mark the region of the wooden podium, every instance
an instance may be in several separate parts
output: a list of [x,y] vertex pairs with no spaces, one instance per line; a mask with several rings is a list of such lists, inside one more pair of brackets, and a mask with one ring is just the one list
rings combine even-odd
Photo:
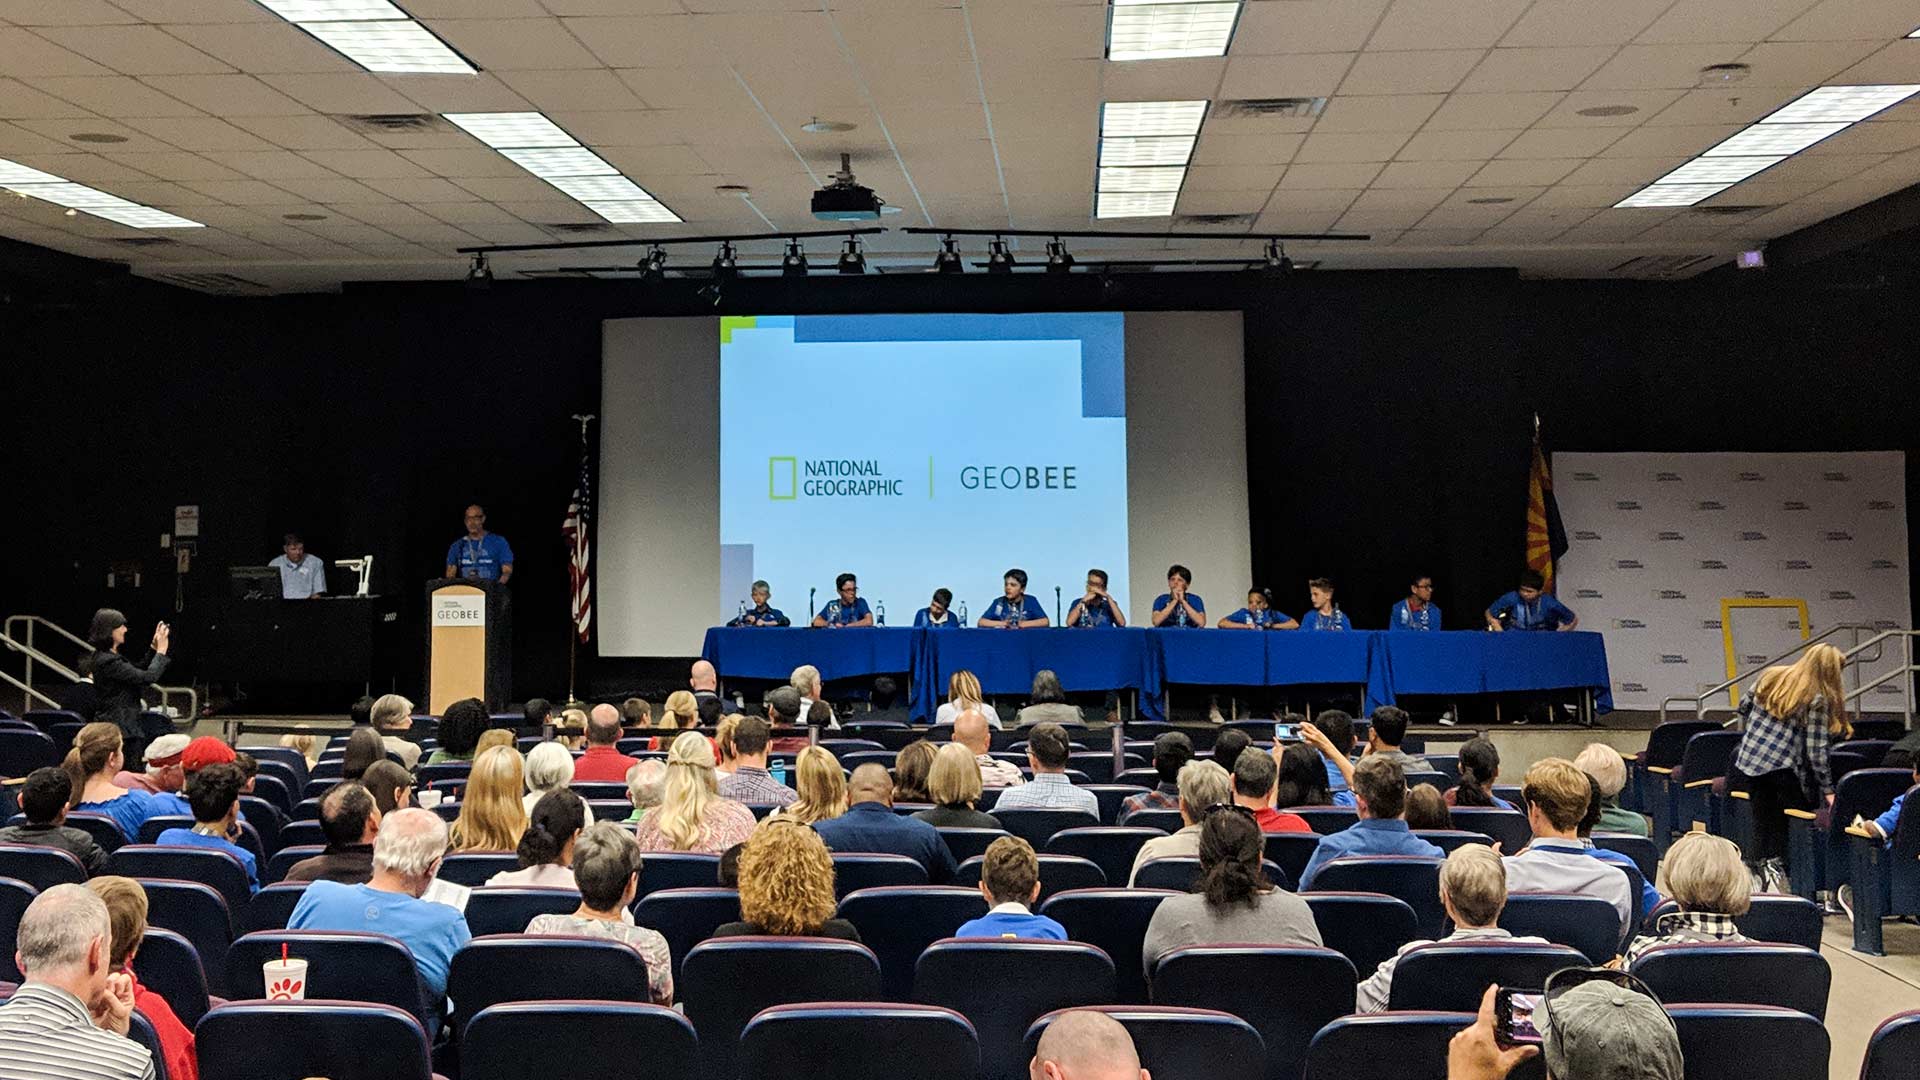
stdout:
[[427,707],[432,714],[440,715],[451,702],[472,697],[485,701],[491,711],[503,708],[511,698],[511,655],[510,590],[496,582],[478,579],[444,578],[427,582],[428,626],[426,643]]

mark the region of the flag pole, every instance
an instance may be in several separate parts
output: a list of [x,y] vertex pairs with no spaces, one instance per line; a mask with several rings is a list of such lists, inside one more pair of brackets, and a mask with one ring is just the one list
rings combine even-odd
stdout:
[[[576,690],[577,660],[577,648],[579,641],[579,631],[577,619],[570,607],[569,630],[569,664],[567,700],[570,706],[578,701]],[[588,426],[597,417],[593,414],[573,414],[572,419],[579,423],[583,460],[588,448]],[[580,529],[585,529],[585,522],[580,522]]]

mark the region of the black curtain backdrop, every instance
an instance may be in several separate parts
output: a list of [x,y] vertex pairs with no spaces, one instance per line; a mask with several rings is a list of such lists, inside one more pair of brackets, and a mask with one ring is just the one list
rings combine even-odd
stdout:
[[[695,294],[699,282],[508,281],[481,293],[450,284],[354,286],[339,294],[234,300],[181,293],[133,281],[0,303],[0,392],[7,402],[3,614],[38,613],[79,629],[96,605],[122,607],[140,627],[173,614],[177,584],[187,599],[223,589],[225,566],[266,562],[290,529],[327,559],[374,554],[376,590],[403,597],[395,686],[418,695],[423,580],[439,572],[466,503],[479,500],[515,549],[515,695],[559,698],[567,685],[568,581],[560,528],[578,459],[573,412],[599,412],[600,320],[617,317],[743,313],[1239,309],[1245,313],[1248,463],[1254,576],[1297,615],[1309,576],[1329,575],[1358,626],[1379,627],[1412,573],[1432,573],[1448,627],[1467,628],[1520,571],[1531,416],[1540,414],[1550,450],[1632,451],[1920,449],[1908,402],[1917,388],[1911,287],[1825,287],[1817,280],[1730,274],[1692,283],[1536,282],[1500,272],[1299,273],[1281,281],[1240,274],[828,278],[731,282],[719,306]],[[583,649],[580,687],[597,695],[681,685],[684,664],[597,658]],[[199,550],[184,584],[160,544],[177,503],[201,506]],[[139,564],[142,586],[105,588],[115,564]],[[1213,580],[1198,566],[1207,594],[1234,596],[1246,583]],[[647,542],[600,532],[598,546]],[[1920,488],[1909,465],[1909,508]]]

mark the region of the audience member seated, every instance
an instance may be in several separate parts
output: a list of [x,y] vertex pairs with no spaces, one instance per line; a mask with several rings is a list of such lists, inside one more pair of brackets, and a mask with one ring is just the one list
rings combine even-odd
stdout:
[[731,847],[721,854],[717,867],[716,878],[719,887],[738,890],[738,865],[740,855],[745,846],[742,842]]
[[1253,811],[1257,822],[1264,832],[1285,832],[1312,833],[1311,825],[1297,815],[1280,812],[1274,808],[1278,773],[1278,767],[1274,756],[1256,747],[1242,752],[1233,771],[1234,802]]
[[637,734],[639,730],[651,727],[653,715],[652,704],[637,696],[624,699],[619,709],[623,726],[627,731]]
[[[552,723],[553,739],[572,751],[583,749],[590,720],[587,711],[572,706],[562,710],[559,715]],[[529,723],[533,723],[536,706],[542,713],[551,713],[551,706],[543,699],[532,699],[525,706]],[[545,721],[541,720],[539,725],[544,726]]]
[[123,763],[123,735],[117,725],[97,720],[81,728],[62,764],[72,786],[69,809],[103,814],[114,821],[130,841],[138,835],[141,824],[150,817],[171,813],[173,808],[162,802],[162,797],[145,791],[123,788],[113,783],[112,777],[121,770]]
[[1635,936],[1625,953],[1625,966],[1629,966],[1647,950],[1661,944],[1745,940],[1733,921],[1750,910],[1752,881],[1737,845],[1728,839],[1703,832],[1689,832],[1674,842],[1658,867],[1659,890],[1676,901],[1680,910],[1659,917],[1653,933]]
[[980,713],[986,725],[996,730],[1002,729],[1002,722],[994,706],[985,700],[978,678],[969,670],[961,669],[955,671],[949,678],[949,700],[939,706],[934,719],[934,725],[955,723],[959,715],[969,710]]
[[443,1001],[451,958],[471,937],[464,915],[454,906],[419,899],[432,883],[448,846],[448,827],[436,814],[412,807],[383,817],[375,844],[373,877],[361,885],[316,880],[305,889],[287,924],[293,930],[326,930],[384,934],[399,940],[411,952],[430,1002]]
[[1245,731],[1238,728],[1228,728],[1218,732],[1211,752],[1211,759],[1230,774],[1240,755],[1251,744],[1251,738]]
[[1079,708],[1067,702],[1064,690],[1056,673],[1049,669],[1041,669],[1034,674],[1028,704],[1016,713],[1016,726],[1024,728],[1035,725],[1049,723],[1061,725],[1084,726],[1085,720]]
[[[1517,938],[1497,925],[1507,898],[1505,867],[1495,849],[1483,844],[1467,844],[1450,853],[1439,877],[1439,898],[1454,929],[1443,941],[1511,941],[1546,943],[1544,938],[1525,936]],[[1396,956],[1383,961],[1358,987],[1356,1013],[1387,1012],[1393,976],[1400,956],[1412,948],[1431,942],[1418,940],[1401,945]]]
[[306,760],[309,769],[318,762],[324,747],[323,739],[313,733],[304,731],[283,734],[280,738],[278,746],[294,749],[301,753]]
[[1352,788],[1351,753],[1356,740],[1351,716],[1340,710],[1326,710],[1300,728],[1302,740],[1312,745],[1321,752],[1334,805],[1350,807],[1357,805]]
[[105,868],[107,855],[84,830],[65,825],[73,783],[71,777],[60,768],[49,766],[33,770],[20,787],[19,806],[27,821],[22,825],[0,827],[0,843],[60,848],[74,855],[81,863],[88,875],[98,874]]
[[893,774],[896,800],[907,803],[926,803],[932,801],[928,789],[928,777],[936,751],[935,745],[922,737],[912,741],[897,752]]
[[763,696],[768,722],[774,729],[789,729],[799,726],[803,707],[808,703],[791,685],[772,688]]
[[1303,742],[1286,745],[1279,755],[1279,768],[1275,796],[1275,807],[1282,809],[1303,806],[1332,806],[1332,797],[1328,786],[1324,760],[1319,752],[1311,745]]
[[1154,859],[1198,856],[1203,818],[1210,808],[1232,802],[1232,776],[1214,761],[1192,761],[1183,767],[1177,778],[1178,804],[1184,826],[1172,834],[1148,839],[1138,851],[1129,874],[1128,887],[1133,887],[1141,868]]
[[973,753],[961,744],[950,742],[940,746],[935,755],[928,780],[930,798],[935,806],[912,815],[938,828],[977,828],[998,829],[1002,827],[998,819],[976,808],[983,793],[982,777]]
[[427,759],[427,764],[440,764],[452,762],[471,762],[475,760],[478,742],[482,734],[488,730],[491,720],[486,704],[475,697],[456,701],[447,706],[441,717],[437,730],[438,747]]
[[1263,872],[1264,838],[1252,814],[1243,807],[1219,804],[1207,810],[1201,826],[1199,849],[1201,872],[1199,892],[1165,898],[1152,915],[1142,946],[1143,968],[1150,981],[1157,960],[1178,947],[1206,944],[1323,945],[1315,919],[1305,900],[1268,882]]
[[140,790],[156,794],[180,791],[184,785],[184,772],[181,766],[182,752],[191,740],[186,734],[168,733],[154,738],[145,747],[145,771],[137,773],[123,769],[115,774],[112,779],[115,785],[132,790]]
[[336,784],[323,795],[319,806],[320,820],[327,844],[323,853],[298,862],[288,869],[284,879],[293,882],[329,881],[352,884],[370,881],[373,871],[373,847],[383,815],[374,798],[364,784],[350,781]]
[[109,912],[101,899],[80,884],[59,884],[43,892],[29,904],[16,929],[16,964],[26,979],[0,1007],[0,1067],[6,1076],[54,1080],[151,1080],[157,1074],[149,1049],[127,1038],[136,1002],[131,977],[111,970],[112,934]]
[[819,704],[822,694],[822,677],[816,666],[803,664],[794,668],[790,675],[789,686],[801,697],[797,723],[802,725],[815,726],[820,725],[820,717],[813,715],[813,708]]
[[758,716],[740,716],[734,725],[731,737],[734,759],[732,773],[719,781],[718,791],[722,797],[742,803],[787,806],[799,799],[798,791],[775,779],[767,768],[768,750],[771,732],[766,720]]
[[1492,741],[1484,737],[1476,737],[1463,744],[1458,755],[1459,783],[1445,793],[1447,805],[1457,807],[1494,807],[1511,810],[1516,809],[1513,804],[1493,794],[1492,788],[1500,776],[1500,756]]
[[[523,806],[530,817],[540,799],[551,792],[568,790],[575,777],[575,758],[561,743],[550,741],[538,744],[526,753],[524,769],[527,792],[522,798]],[[583,807],[586,825],[591,825],[594,819],[590,808]]]
[[1394,706],[1381,706],[1373,710],[1365,754],[1369,756],[1383,756],[1400,764],[1404,773],[1428,772],[1435,771],[1425,757],[1406,753],[1400,749],[1411,719],[1405,711]]
[[663,704],[661,722],[656,725],[663,728],[670,722],[673,729],[682,731],[696,728],[699,724],[697,700],[690,691],[678,690],[669,694]]
[[1098,797],[1092,792],[1074,786],[1065,774],[1070,758],[1070,740],[1066,729],[1056,723],[1044,722],[1033,727],[1028,734],[1028,759],[1034,774],[1032,781],[1004,791],[995,803],[996,811],[1023,809],[1064,809],[1081,810],[1099,817]]
[[534,886],[574,889],[576,885],[572,867],[576,844],[584,828],[590,824],[584,800],[565,787],[546,793],[536,804],[516,850],[521,869],[496,873],[485,883],[490,886]]
[[361,781],[375,801],[380,813],[384,814],[413,805],[412,790],[413,778],[405,768],[391,761],[377,762],[369,768]]
[[695,852],[717,854],[746,838],[756,824],[752,812],[743,804],[720,797],[714,772],[715,758],[711,742],[706,736],[691,731],[680,734],[671,744],[660,805],[644,813],[635,830],[643,852]]
[[370,723],[379,734],[388,753],[398,756],[409,771],[419,767],[422,750],[420,744],[411,737],[414,702],[400,694],[386,694],[375,701],[370,712]]
[[1137,1052],[1126,1028],[1107,1014],[1090,1010],[1073,1010],[1056,1016],[1041,1036],[1029,1068],[1032,1080],[1149,1080],[1148,1070],[1141,1068]]
[[1359,820],[1347,829],[1321,838],[1301,877],[1298,887],[1302,890],[1310,889],[1321,867],[1332,859],[1348,856],[1388,855],[1439,858],[1445,854],[1440,848],[1413,835],[1404,817],[1407,790],[1402,769],[1391,759],[1369,757],[1353,770],[1354,793]]
[[375,762],[388,759],[384,740],[372,727],[356,727],[350,731],[341,760],[342,778],[348,780],[361,780],[367,768]]
[[1036,854],[1027,840],[1009,836],[995,840],[985,852],[980,889],[990,906],[989,914],[960,925],[953,937],[989,937],[994,938],[1068,940],[1066,931],[1056,920],[1031,913],[1031,907],[1040,894],[1039,866]]
[[1523,852],[1505,857],[1508,893],[1542,892],[1569,893],[1599,897],[1611,903],[1619,914],[1622,927],[1631,930],[1634,903],[1627,876],[1620,868],[1590,855],[1578,836],[1578,827],[1591,802],[1592,786],[1586,774],[1564,758],[1547,758],[1535,763],[1525,776],[1523,788],[1533,840]]
[[1596,830],[1601,832],[1630,834],[1645,837],[1650,835],[1650,825],[1646,816],[1619,806],[1619,796],[1627,780],[1626,763],[1619,752],[1607,744],[1595,742],[1584,747],[1574,760],[1575,765],[1597,780],[1602,796],[1602,808]]
[[644,956],[648,968],[650,1000],[659,1005],[673,1004],[672,967],[668,944],[659,932],[632,924],[629,908],[635,897],[642,855],[634,838],[614,823],[602,822],[587,828],[570,847],[572,869],[569,884],[579,888],[581,904],[573,914],[543,914],[534,917],[525,930],[529,934],[612,938],[632,946]]
[[475,745],[475,761],[489,749],[503,748],[517,752],[517,740],[513,728],[491,728],[481,733]]
[[814,823],[814,829],[832,851],[848,853],[888,853],[909,856],[926,868],[932,885],[951,882],[957,868],[951,852],[935,827],[923,821],[893,813],[893,784],[887,770],[877,763],[867,763],[856,768],[848,785],[849,808],[843,815]]
[[575,764],[573,780],[579,782],[622,782],[638,760],[620,752],[617,744],[623,733],[622,714],[611,705],[601,704],[592,709],[587,722],[585,751]]
[[[1594,976],[1606,973],[1570,968],[1567,974],[1549,979],[1545,995],[1553,1000],[1551,1015],[1543,1007],[1534,1015],[1544,1043],[1506,1047],[1497,1034],[1499,1022],[1494,1007],[1498,987],[1487,987],[1474,1024],[1456,1033],[1449,1044],[1447,1080],[1502,1080],[1522,1063],[1539,1055],[1551,1080],[1683,1080],[1686,1073],[1677,1030],[1660,1002],[1646,993],[1644,985],[1626,976],[1615,976],[1629,985]],[[1562,990],[1558,984],[1584,976],[1589,979]]]
[[1019,786],[1026,781],[1017,765],[992,757],[989,752],[991,739],[989,731],[990,720],[978,710],[966,710],[955,716],[951,740],[964,746],[975,756],[983,787],[1004,788]]
[[740,721],[744,718],[742,714],[735,713],[723,716],[715,729],[713,736],[716,753],[716,775],[723,788],[727,779],[732,773],[736,765],[738,750],[734,740]]
[[802,750],[796,760],[796,781],[798,798],[777,814],[801,824],[814,824],[844,815],[848,807],[846,776],[838,760],[830,751],[816,745]]
[[1417,831],[1453,829],[1450,810],[1441,791],[1431,783],[1422,783],[1409,789],[1406,808],[1406,819],[1410,828]]
[[1153,766],[1158,776],[1158,783],[1154,789],[1124,798],[1122,804],[1119,819],[1139,809],[1175,809],[1179,803],[1178,777],[1181,770],[1194,756],[1192,740],[1185,732],[1176,730],[1162,733],[1155,738],[1153,749]]
[[[1583,847],[1590,856],[1616,866],[1638,868],[1637,862],[1629,854],[1598,846],[1591,838],[1602,813],[1603,798],[1599,782],[1589,773],[1587,777],[1591,794],[1589,805],[1576,830]],[[1660,905],[1662,899],[1653,882],[1641,878],[1641,889],[1637,911],[1643,916]],[[1630,874],[1628,878],[1630,885],[1635,876]]]
[[201,769],[189,775],[185,789],[195,823],[191,828],[169,828],[160,833],[156,841],[161,845],[203,847],[230,853],[245,867],[250,891],[257,892],[260,884],[256,857],[252,852],[230,840],[239,814],[239,798],[244,779],[238,765],[216,764]]
[[740,849],[737,882],[742,920],[721,925],[713,932],[715,937],[768,935],[834,937],[858,942],[861,936],[849,921],[833,917],[837,907],[832,859],[827,846],[815,830],[793,820],[776,815],[755,830]]
[[511,851],[516,849],[527,826],[527,816],[522,798],[523,766],[521,756],[508,745],[484,749],[474,760],[450,834],[453,851]]
[[164,997],[142,985],[131,966],[148,926],[149,901],[144,888],[134,879],[112,875],[92,878],[87,887],[106,905],[111,931],[110,965],[113,972],[125,974],[131,983],[134,1006],[151,1024],[159,1041],[169,1080],[197,1080],[197,1061],[193,1032],[184,1025]]
[[647,811],[659,806],[667,769],[664,761],[650,758],[639,761],[628,773],[626,778],[629,800],[634,809],[626,820],[628,824],[637,823]]

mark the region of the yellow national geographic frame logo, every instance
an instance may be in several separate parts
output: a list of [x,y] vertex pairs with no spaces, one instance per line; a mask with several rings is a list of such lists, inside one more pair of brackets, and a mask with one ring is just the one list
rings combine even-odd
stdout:
[[[797,457],[787,456],[770,456],[769,461],[769,499],[775,501],[791,501],[797,499]],[[784,495],[782,481],[784,478]]]

